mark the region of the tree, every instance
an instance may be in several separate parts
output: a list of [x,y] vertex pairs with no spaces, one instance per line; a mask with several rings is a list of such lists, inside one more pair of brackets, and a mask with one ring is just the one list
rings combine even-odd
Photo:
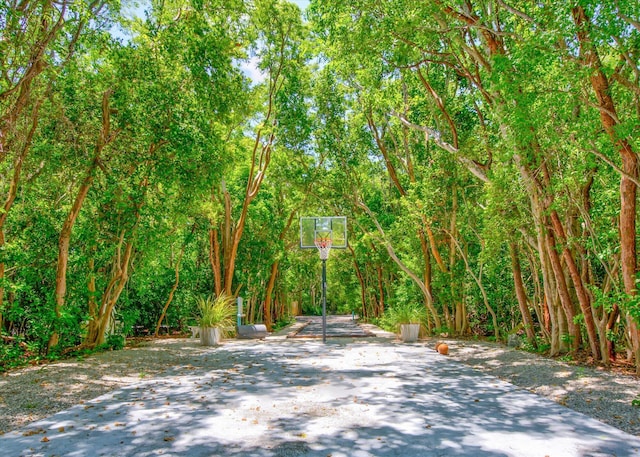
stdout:
[[274,150],[278,148],[277,139],[283,128],[279,125],[280,119],[286,119],[288,107],[281,96],[284,92],[293,95],[290,91],[296,80],[296,70],[304,62],[299,47],[304,30],[300,21],[299,10],[290,4],[270,0],[256,2],[251,13],[253,31],[256,35],[256,47],[254,51],[258,60],[258,67],[264,74],[265,80],[256,87],[253,95],[256,108],[254,120],[256,124],[252,140],[238,137],[245,124],[233,125],[229,132],[229,138],[235,137],[239,139],[226,149],[233,154],[239,154],[239,162],[234,163],[235,167],[247,167],[240,179],[245,181],[244,190],[238,197],[238,210],[234,216],[234,200],[230,188],[230,175],[224,175],[213,187],[212,199],[220,209],[210,231],[210,257],[216,295],[223,291],[229,295],[237,295],[237,291],[233,289],[233,284],[238,252],[249,213],[250,206],[259,193],[271,162]]

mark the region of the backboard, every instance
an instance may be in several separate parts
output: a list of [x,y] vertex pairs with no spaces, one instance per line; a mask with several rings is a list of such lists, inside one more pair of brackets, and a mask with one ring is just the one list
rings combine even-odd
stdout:
[[331,217],[300,217],[300,248],[305,249],[317,249],[315,241],[320,238],[331,238],[332,241],[331,246],[332,249],[345,249],[347,246],[347,220],[346,216],[335,216]]

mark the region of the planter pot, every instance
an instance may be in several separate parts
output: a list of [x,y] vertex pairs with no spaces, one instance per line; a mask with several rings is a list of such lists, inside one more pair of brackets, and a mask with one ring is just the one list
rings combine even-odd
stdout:
[[413,342],[417,341],[420,328],[420,324],[400,324],[400,337],[403,342]]
[[200,338],[202,346],[214,346],[219,345],[222,339],[222,333],[220,328],[214,327],[207,327],[203,328],[200,328]]

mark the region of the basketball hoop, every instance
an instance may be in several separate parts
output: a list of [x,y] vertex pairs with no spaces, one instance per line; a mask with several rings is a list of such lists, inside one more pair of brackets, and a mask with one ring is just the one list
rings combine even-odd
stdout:
[[348,245],[347,240],[347,218],[344,216],[335,216],[331,217],[300,217],[300,249],[312,249],[316,248],[319,252],[319,256],[322,262],[322,342],[326,343],[326,305],[327,289],[326,264],[331,248],[338,249],[346,249]]
[[314,242],[319,252],[320,260],[327,260],[328,258],[332,243],[332,239],[329,237],[319,237],[315,238]]

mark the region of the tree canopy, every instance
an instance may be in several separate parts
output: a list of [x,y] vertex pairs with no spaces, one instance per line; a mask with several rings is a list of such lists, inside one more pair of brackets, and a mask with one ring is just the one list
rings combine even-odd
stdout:
[[503,340],[510,334],[520,334],[528,346],[556,354],[583,350],[597,363],[625,356],[640,370],[640,300],[637,293],[637,203],[640,100],[640,6],[633,2],[557,2],[441,0],[428,2],[351,0],[328,2],[312,0],[306,11],[284,0],[176,0],[143,2],[144,13],[132,15],[126,2],[104,0],[43,2],[8,0],[0,4],[0,169],[3,207],[0,216],[0,323],[4,344],[1,356],[6,361],[17,348],[42,356],[108,343],[110,335],[184,328],[193,320],[198,297],[224,294],[245,297],[246,320],[277,327],[296,311],[318,312],[321,289],[317,256],[298,248],[300,216],[345,215],[349,222],[349,249],[330,254],[328,308],[333,312],[354,312],[369,320],[383,319],[385,311],[416,304],[423,306],[425,330],[430,334],[475,335]]

